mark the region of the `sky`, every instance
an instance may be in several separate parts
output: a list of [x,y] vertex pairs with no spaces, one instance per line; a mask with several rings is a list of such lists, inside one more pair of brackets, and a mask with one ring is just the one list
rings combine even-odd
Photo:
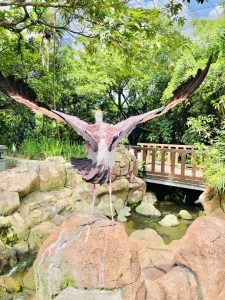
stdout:
[[[218,18],[222,11],[222,6],[218,5],[221,0],[205,0],[203,4],[198,4],[196,0],[191,0],[188,4],[185,0],[185,3],[183,3],[183,9],[181,13],[184,16],[188,19],[191,18]],[[130,6],[135,7],[143,7],[148,9],[154,7],[163,7],[167,2],[168,4],[168,0],[132,0],[129,4]]]
[[[188,4],[186,0],[183,4],[183,8],[181,12],[180,11],[180,16],[184,18],[185,20],[185,24],[183,30],[184,34],[189,32],[191,23],[192,20],[198,18],[204,18],[215,19],[219,17],[223,11],[223,9],[221,5],[218,4],[222,1],[220,0],[205,0],[203,4],[199,4],[196,0],[192,0]],[[168,4],[168,0],[132,0],[129,4],[129,6],[134,7],[142,7],[148,9],[155,7],[159,7],[159,8],[163,7],[167,2]],[[181,1],[182,3],[182,0],[177,0],[178,2]]]

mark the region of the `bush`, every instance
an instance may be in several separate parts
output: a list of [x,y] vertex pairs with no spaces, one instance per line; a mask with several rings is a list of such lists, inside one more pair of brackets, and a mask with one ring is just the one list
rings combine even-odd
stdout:
[[24,140],[20,147],[19,153],[23,156],[29,159],[44,159],[50,156],[63,156],[66,161],[70,161],[71,156],[79,157],[83,157],[85,156],[85,152],[83,144],[79,145],[77,144],[73,144],[68,140],[64,140],[60,141],[56,139],[50,138],[50,139],[43,137],[45,138],[39,139],[41,140],[35,139],[30,139]]
[[197,161],[198,165],[202,168],[205,181],[207,186],[212,187],[216,194],[221,194],[225,192],[225,128],[220,130],[220,131],[217,137],[214,141],[210,146],[200,145],[198,147],[199,149],[197,153]]

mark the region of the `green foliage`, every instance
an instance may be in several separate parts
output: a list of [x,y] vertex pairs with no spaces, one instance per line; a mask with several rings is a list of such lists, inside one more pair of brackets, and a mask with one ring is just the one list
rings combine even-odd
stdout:
[[26,158],[31,159],[38,158],[41,152],[41,147],[39,142],[35,140],[24,140],[21,146],[21,152]]
[[225,192],[225,151],[224,153],[225,145],[225,128],[222,128],[219,133],[216,139],[212,142],[210,146],[200,145],[199,144],[199,148],[197,158],[197,163],[202,167],[205,181],[208,186],[212,188],[217,194],[221,194]]
[[66,161],[70,161],[71,156],[80,157],[84,157],[85,155],[85,151],[83,145],[79,145],[70,143],[68,140],[64,140],[60,141],[52,138],[50,139],[44,138],[40,140],[34,139],[24,140],[22,144],[21,143],[20,151],[21,155],[29,159],[42,159],[46,158],[50,156],[62,156],[64,157]]
[[139,165],[138,170],[138,177],[143,178],[145,177],[146,169],[146,164],[145,163],[141,163],[143,164]]
[[185,144],[205,143],[209,143],[212,139],[212,138],[215,134],[216,130],[216,117],[213,115],[201,115],[196,118],[190,117],[189,117],[187,121],[187,125],[188,129],[185,132],[182,139]]

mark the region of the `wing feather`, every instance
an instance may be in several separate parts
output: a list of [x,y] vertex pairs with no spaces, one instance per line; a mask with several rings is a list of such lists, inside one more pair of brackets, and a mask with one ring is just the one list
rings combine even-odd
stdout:
[[37,112],[43,114],[60,122],[64,122],[69,124],[74,130],[86,140],[90,143],[91,148],[95,151],[97,150],[97,144],[87,129],[89,124],[85,122],[74,116],[69,115],[45,108],[46,104],[36,102],[37,97],[33,90],[25,83],[21,80],[17,80],[13,77],[4,78],[2,74],[0,74],[0,91],[2,92],[17,102],[22,104],[26,106],[32,110],[32,111]]
[[[32,89],[30,87],[20,80],[16,80],[12,77],[4,78],[2,74],[0,74],[0,91],[15,101],[24,105],[31,109],[32,111],[43,114],[58,121],[59,122],[66,122],[62,118],[53,112],[51,110],[44,107],[40,107],[36,102],[36,95]],[[41,104],[42,106],[46,106],[42,103]],[[27,100],[30,99],[32,100]]]
[[152,119],[160,116],[164,114],[172,108],[178,104],[182,102],[187,99],[189,95],[195,91],[201,84],[204,80],[207,74],[210,67],[212,61],[212,57],[210,57],[204,69],[199,69],[194,77],[190,76],[188,80],[181,85],[173,92],[173,96],[170,101],[167,105],[155,110],[136,116],[128,118],[129,119],[124,120],[113,126],[113,130],[114,132],[111,145],[109,147],[110,151],[111,150],[116,147],[120,141],[131,133],[135,128],[138,124],[143,123]]
[[69,124],[75,131],[87,141],[88,141],[93,151],[97,151],[98,147],[97,143],[91,133],[88,129],[89,125],[87,122],[81,120],[75,116],[70,115],[60,112],[53,110],[53,114],[54,113],[58,115],[65,120],[65,122]]

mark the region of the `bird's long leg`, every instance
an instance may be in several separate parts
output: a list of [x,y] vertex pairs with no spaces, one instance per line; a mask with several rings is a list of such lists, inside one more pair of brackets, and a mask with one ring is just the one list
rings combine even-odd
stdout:
[[109,198],[110,204],[111,216],[111,220],[113,226],[114,224],[113,210],[112,197],[112,170],[113,169],[109,168]]
[[112,194],[112,169],[109,168],[109,200],[110,204],[111,216],[111,222],[107,224],[102,226],[102,227],[113,226],[117,224],[114,222],[113,211]]
[[95,203],[96,193],[96,184],[93,184],[92,193],[92,197],[91,208],[89,217],[87,222],[81,225],[82,226],[89,225],[91,225],[98,220],[94,219],[93,219],[94,203]]
[[90,212],[89,221],[92,225],[93,221],[93,214],[95,201],[96,195],[96,184],[94,183],[93,185],[92,196],[91,210]]

